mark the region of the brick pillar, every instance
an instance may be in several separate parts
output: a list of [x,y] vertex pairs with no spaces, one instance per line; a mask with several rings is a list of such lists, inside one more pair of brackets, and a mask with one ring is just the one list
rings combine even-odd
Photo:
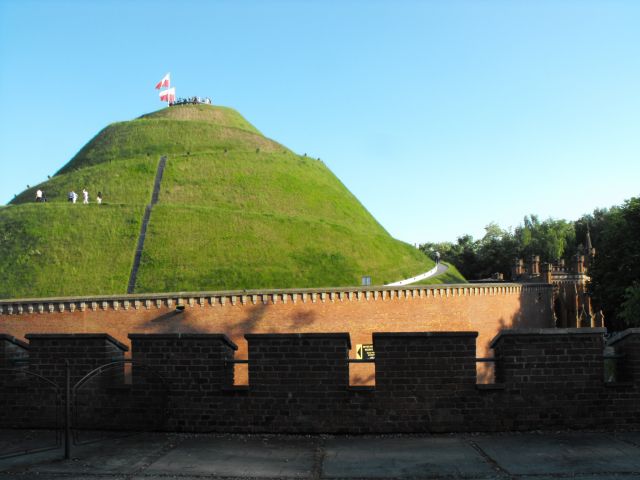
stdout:
[[[35,372],[55,382],[64,388],[65,382],[65,361],[69,360],[71,375],[71,383],[74,384],[92,370],[102,365],[123,360],[128,347],[109,335],[103,334],[27,334],[26,337],[29,341],[30,349],[30,369]],[[111,371],[107,378],[109,383],[116,381],[122,382],[124,368]]]
[[229,362],[234,359],[234,353],[238,348],[226,335],[216,334],[168,333],[170,334],[129,334],[132,346],[132,357],[134,364],[132,371],[133,384],[138,383],[148,376],[141,367],[136,367],[135,362],[139,362],[150,367],[160,375],[170,386],[173,396],[201,395],[205,392],[212,392],[233,385],[233,364]]
[[12,336],[5,334],[0,334],[0,368],[7,368],[11,369],[22,368],[26,368],[29,355],[29,345],[25,342],[19,340]]
[[510,398],[503,406],[503,418],[510,422],[509,427],[517,429],[530,429],[569,426],[573,428],[602,426],[603,417],[600,412],[606,407],[602,397],[604,385],[604,364],[603,357],[605,329],[586,328],[564,329],[506,330],[497,335],[490,345],[494,350],[497,361],[496,370],[497,382],[503,383]]
[[453,431],[465,429],[465,423],[472,421],[473,413],[470,407],[476,394],[476,344],[477,332],[418,332],[414,333],[373,333],[376,370],[376,393],[383,411],[388,412],[389,431]]
[[[28,367],[29,347],[26,343],[6,334],[0,334],[0,369],[9,369],[18,371],[0,371],[0,428],[33,428],[43,426],[55,426],[55,409],[47,409],[46,405],[56,405],[56,394],[51,388],[44,392],[38,390],[47,390],[47,386],[38,380],[28,382],[34,378],[26,374]],[[36,401],[42,401],[41,405],[35,406]],[[11,445],[7,444],[6,447],[11,451]]]
[[615,353],[623,356],[617,363],[619,367],[619,380],[631,382],[635,384],[637,389],[640,389],[640,328],[634,328],[626,330],[616,338],[610,341],[609,345],[615,347]]
[[541,267],[542,277],[543,282],[551,284],[552,282],[552,266],[550,263],[544,262]]
[[519,280],[522,275],[524,270],[523,263],[522,259],[518,258],[515,258],[512,263],[511,268],[511,279],[514,281]]
[[536,255],[531,255],[528,266],[529,274],[532,277],[536,276],[540,274],[540,257]]
[[247,334],[249,366],[249,386],[254,415],[248,421],[259,430],[275,429],[281,431],[299,432],[318,431],[336,431],[340,425],[347,399],[349,380],[348,354],[351,347],[349,335],[345,333],[322,334],[310,333],[306,334]]
[[[144,409],[144,416],[137,415],[136,420],[147,429],[163,429],[187,431],[215,431],[232,424],[237,418],[238,402],[225,396],[226,389],[233,385],[234,366],[232,362],[237,346],[224,334],[170,333],[166,334],[129,334],[132,345],[132,385],[135,410]],[[163,417],[159,422],[158,415]]]
[[576,254],[572,257],[572,265],[571,269],[572,273],[579,274],[581,274],[585,272],[584,265],[584,255]]

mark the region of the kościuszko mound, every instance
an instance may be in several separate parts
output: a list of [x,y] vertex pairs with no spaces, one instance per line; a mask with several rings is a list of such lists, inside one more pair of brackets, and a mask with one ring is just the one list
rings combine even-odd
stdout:
[[[152,208],[134,292],[199,291],[209,290],[359,285],[362,275],[370,275],[375,285],[413,276],[430,269],[433,263],[419,251],[392,238],[321,161],[297,154],[264,136],[233,109],[205,105],[183,105],[164,109],[131,121],[112,124],[99,133],[51,179],[18,195],[9,207],[0,210],[0,298],[109,294],[126,293],[145,207],[150,203],[160,156],[168,156],[156,203]],[[90,205],[67,203],[68,191],[80,192],[85,187],[91,193]],[[45,191],[48,203],[33,203],[37,187]],[[98,206],[94,199],[99,190],[105,202]]]

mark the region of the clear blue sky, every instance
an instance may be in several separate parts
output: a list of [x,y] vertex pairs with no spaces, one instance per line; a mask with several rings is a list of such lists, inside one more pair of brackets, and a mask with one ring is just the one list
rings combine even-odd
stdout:
[[413,243],[455,239],[466,232],[481,237],[484,226],[493,221],[506,228],[519,224],[526,213],[573,220],[597,207],[608,207],[640,193],[640,1],[539,0],[341,1],[176,1],[0,0],[0,204],[58,170],[93,136],[110,122],[130,119],[162,107],[153,86],[169,70],[179,96],[210,96],[216,104],[234,107],[265,134],[298,152],[320,157],[394,237]]

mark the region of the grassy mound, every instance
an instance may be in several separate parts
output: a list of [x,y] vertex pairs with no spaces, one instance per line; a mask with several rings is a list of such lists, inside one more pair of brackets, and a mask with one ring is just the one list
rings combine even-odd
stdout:
[[[138,279],[139,291],[165,291],[198,290],[203,284],[214,289],[355,285],[359,284],[362,275],[371,275],[374,283],[381,284],[396,278],[405,278],[424,268],[424,260],[414,248],[396,241],[386,234],[373,235],[352,230],[345,226],[294,216],[236,211],[203,207],[162,205],[155,208],[149,227],[148,238]],[[196,270],[192,265],[202,265]]]
[[[184,105],[161,110],[131,121],[112,124],[99,133],[51,179],[18,195],[7,208],[0,209],[0,273],[3,279],[0,297],[20,297],[125,293],[145,205],[149,203],[160,155],[168,155],[158,203],[152,211],[135,292],[358,285],[362,275],[371,275],[374,285],[391,282],[427,271],[434,265],[430,258],[408,245],[393,239],[321,161],[294,153],[264,136],[232,109],[202,105]],[[106,204],[73,205],[66,202],[67,191],[88,188],[93,203],[97,192],[102,191]],[[32,204],[37,187],[45,190],[49,203]]]
[[25,298],[39,296],[63,296],[85,294],[100,294],[121,293],[126,286],[144,207],[131,205],[104,206],[90,205],[71,205],[50,203],[22,205],[6,208],[0,211],[0,271],[3,280],[0,284],[0,298]]

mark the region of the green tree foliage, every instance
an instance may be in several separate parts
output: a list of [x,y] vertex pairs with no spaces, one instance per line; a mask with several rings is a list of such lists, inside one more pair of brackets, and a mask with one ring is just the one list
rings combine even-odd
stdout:
[[625,325],[629,327],[640,327],[640,282],[634,282],[634,284],[625,290],[625,299],[622,305],[622,309],[620,316]]
[[575,231],[572,223],[564,220],[547,219],[541,222],[536,215],[525,216],[523,224],[518,226],[513,233],[501,228],[497,223],[491,223],[485,227],[485,234],[481,239],[475,240],[468,234],[458,238],[455,244],[449,242],[421,244],[420,248],[429,255],[433,255],[435,251],[439,251],[443,259],[456,265],[464,276],[469,279],[478,279],[487,278],[496,273],[503,273],[508,277],[512,263],[515,258],[527,257],[534,254],[540,255],[542,261],[551,262],[563,258],[569,253],[575,253],[567,247],[575,243]]
[[509,278],[511,262],[516,258],[527,258],[532,255],[539,255],[542,262],[555,262],[560,259],[570,260],[577,252],[587,254],[588,234],[596,253],[594,262],[590,269],[590,291],[596,308],[603,308],[609,329],[618,329],[640,325],[640,198],[632,198],[620,206],[615,206],[609,209],[597,209],[573,222],[549,218],[542,221],[535,215],[525,216],[523,222],[511,233],[492,223],[485,227],[485,234],[482,239],[475,240],[469,235],[460,236],[455,243],[425,243],[419,247],[430,256],[436,251],[440,252],[442,259],[454,264],[466,278],[471,280],[486,278],[497,271]]
[[533,214],[529,216],[525,216],[523,224],[517,227],[514,235],[516,239],[516,256],[527,257],[538,254],[543,262],[553,262],[562,258],[566,258],[567,246],[575,244],[575,231],[573,223],[562,220],[557,220],[550,218],[541,223],[537,216]]
[[632,321],[634,309],[637,304],[637,282],[640,282],[640,198],[632,198],[620,206],[615,206],[608,210],[598,210],[589,219],[593,225],[593,242],[597,252],[594,263],[590,271],[591,281],[590,288],[593,299],[603,309],[611,327],[616,329],[623,328],[626,322]]

